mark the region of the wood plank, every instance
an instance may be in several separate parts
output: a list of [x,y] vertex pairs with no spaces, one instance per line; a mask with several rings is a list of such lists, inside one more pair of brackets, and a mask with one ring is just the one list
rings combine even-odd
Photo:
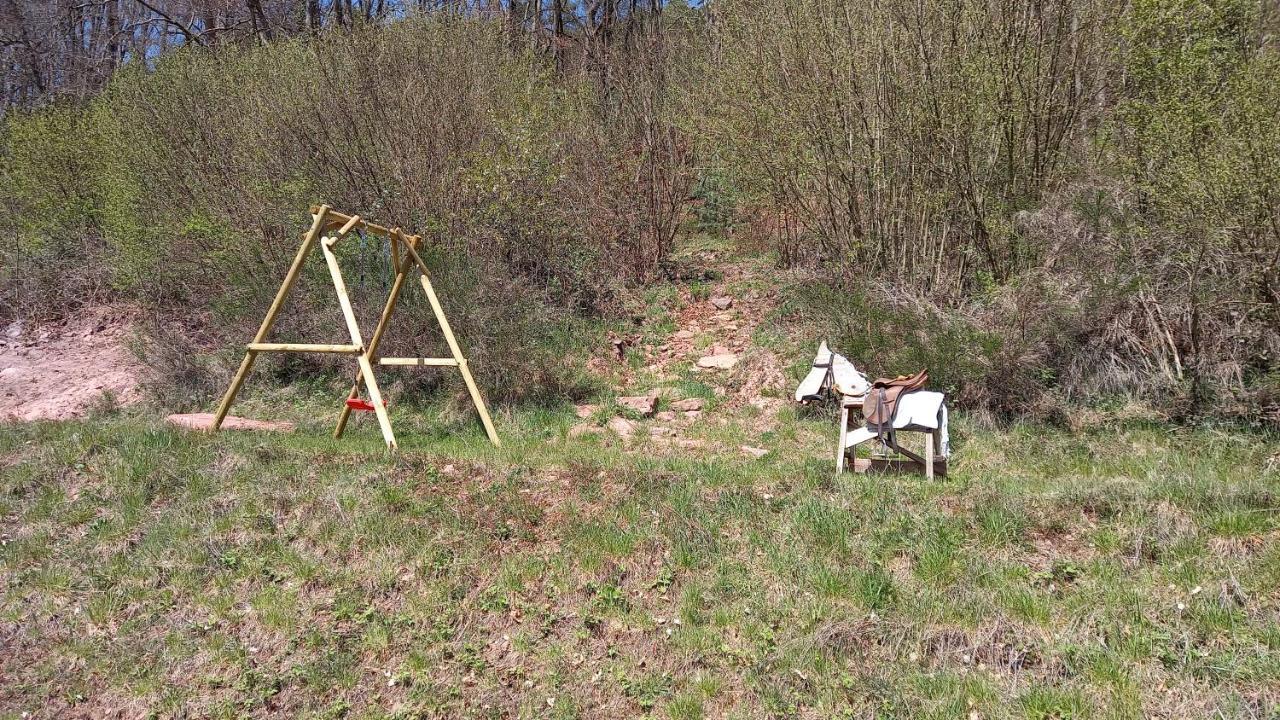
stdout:
[[381,357],[376,359],[377,365],[392,366],[411,366],[434,367],[441,367],[458,366],[458,361],[453,358],[426,358],[404,357]]
[[934,480],[934,446],[933,433],[927,433],[925,436],[925,442],[924,463],[926,479],[930,480]]
[[849,407],[842,407],[839,424],[839,435],[837,447],[836,470],[837,474],[844,472],[844,467],[846,452],[846,444],[848,431]]
[[353,216],[337,231],[336,239],[342,239],[357,225],[361,222],[361,218],[358,216]]
[[312,214],[316,213],[319,207],[325,207],[330,221],[325,225],[325,229],[341,228],[354,218],[357,220],[356,226],[362,227],[365,231],[385,237],[389,237],[393,233],[394,229],[370,222],[359,217],[338,212],[323,206],[312,206]]
[[331,242],[329,237],[321,242],[321,248],[333,282],[343,316],[348,328],[353,344],[363,348],[364,344],[355,314],[353,310],[337,260],[330,246]]
[[[406,268],[398,262],[399,267],[379,320],[365,352],[365,358],[371,358],[376,353],[386,328],[397,304],[406,278]],[[344,403],[340,411],[340,415],[334,430],[334,438],[341,437],[349,420],[351,412],[350,406]],[[348,396],[348,400],[358,398],[362,372],[358,369]],[[393,249],[395,244],[395,235],[392,239]]]
[[389,421],[384,402],[370,363],[368,357],[362,354],[357,359],[369,396],[370,402],[373,405],[380,429],[388,448],[392,450],[398,448],[397,443]]
[[246,346],[248,350],[256,352],[306,352],[352,354],[357,354],[361,353],[361,347],[357,345],[290,343],[251,343]]

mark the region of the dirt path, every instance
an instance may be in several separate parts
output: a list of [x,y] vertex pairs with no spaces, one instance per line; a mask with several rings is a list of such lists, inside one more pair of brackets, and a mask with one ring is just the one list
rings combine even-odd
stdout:
[[33,327],[20,323],[11,324],[0,337],[0,421],[29,421],[81,417],[96,407],[111,404],[118,406],[130,405],[143,399],[139,383],[144,369],[128,348],[133,311],[121,308],[98,307],[63,323]]
[[[602,376],[608,377],[619,392],[618,404],[642,419],[639,424],[620,416],[602,424],[597,405],[579,405],[578,411],[583,420],[571,435],[611,431],[627,441],[646,436],[684,452],[719,444],[707,437],[731,422],[745,428],[754,438],[775,427],[777,415],[784,405],[788,382],[773,348],[759,346],[757,332],[774,316],[778,303],[777,290],[767,279],[768,267],[758,260],[740,258],[725,249],[699,250],[683,260],[715,279],[677,283],[677,295],[666,304],[670,330],[657,337],[638,334],[627,338],[614,337],[615,358],[594,360]],[[704,411],[703,402],[680,391],[680,378],[699,380],[713,389],[717,399]],[[637,372],[621,363],[623,347],[632,347],[644,355],[643,371]],[[740,449],[757,457],[766,450],[745,446]],[[665,409],[655,413],[657,396],[666,397]]]

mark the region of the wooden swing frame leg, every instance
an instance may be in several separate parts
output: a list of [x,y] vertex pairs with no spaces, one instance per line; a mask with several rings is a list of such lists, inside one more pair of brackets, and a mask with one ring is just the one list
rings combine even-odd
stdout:
[[[321,205],[315,211],[311,228],[303,237],[302,243],[261,325],[252,343],[259,344],[263,342],[269,333],[291,289],[299,275],[305,259],[321,230],[329,210],[328,205]],[[216,432],[220,428],[254,364],[258,351],[250,349],[246,353],[218,407],[211,430]]]
[[453,333],[429,279],[429,270],[416,251],[411,241],[404,243],[405,251],[417,266],[420,274],[419,280],[456,363],[489,439],[494,446],[500,447],[501,443],[479,390],[469,370],[468,364]]
[[369,358],[369,350],[365,347],[337,260],[332,248],[339,238],[333,237],[321,240],[321,248],[338,296],[340,306],[352,340],[352,344],[361,348],[361,353],[357,358],[360,374],[369,393],[370,401],[373,406],[382,435],[389,449],[394,449],[398,447]]
[[[391,240],[392,259],[396,272],[393,284],[364,356],[370,363],[375,356],[385,330],[398,302],[406,276],[406,265],[400,261],[399,243],[405,242],[397,229],[392,231]],[[349,404],[344,403],[333,434],[333,438],[342,438],[352,410]],[[359,368],[356,373],[347,400],[358,399],[363,371]]]

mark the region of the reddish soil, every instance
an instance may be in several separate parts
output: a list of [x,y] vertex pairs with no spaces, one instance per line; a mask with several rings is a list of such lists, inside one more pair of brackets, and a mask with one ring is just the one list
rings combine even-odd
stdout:
[[[224,419],[221,429],[230,430],[272,431],[279,432],[291,432],[296,428],[293,423],[281,421],[263,421],[244,418],[228,415]],[[166,417],[166,422],[182,428],[206,431],[211,430],[216,416],[212,413],[190,413],[188,414],[172,414]]]
[[141,401],[140,379],[143,375],[143,366],[128,348],[133,312],[124,308],[99,307],[61,323],[36,326],[13,323],[0,334],[0,421],[30,421],[81,417],[96,407],[129,405]]

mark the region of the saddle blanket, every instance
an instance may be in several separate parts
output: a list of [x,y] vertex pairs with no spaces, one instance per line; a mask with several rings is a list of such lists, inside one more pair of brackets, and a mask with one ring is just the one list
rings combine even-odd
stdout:
[[[896,429],[933,431],[939,430],[942,457],[949,457],[950,451],[948,425],[948,414],[943,393],[933,391],[921,390],[901,395],[898,400],[897,410],[892,425]],[[852,447],[878,436],[875,431],[863,427],[849,433],[846,440],[846,448]]]

